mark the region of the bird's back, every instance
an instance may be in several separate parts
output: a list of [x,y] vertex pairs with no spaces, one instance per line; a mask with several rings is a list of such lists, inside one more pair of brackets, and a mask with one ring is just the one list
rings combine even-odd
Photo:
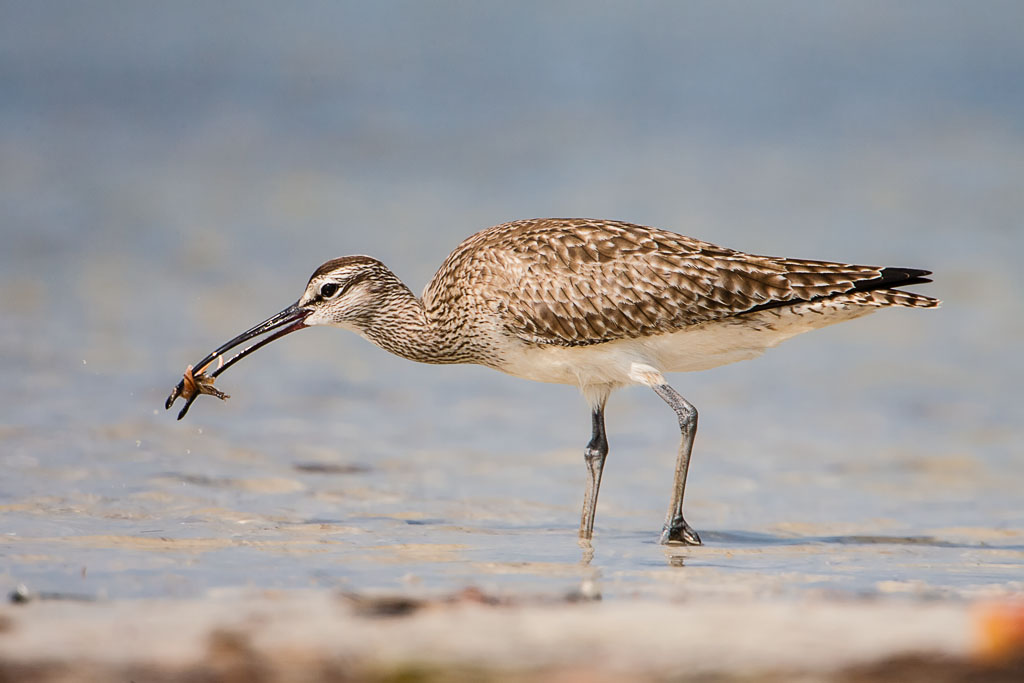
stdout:
[[615,221],[582,219],[531,219],[494,226],[469,237],[450,254],[426,288],[423,299],[429,313],[441,320],[458,321],[463,332],[502,334],[530,343],[573,347],[658,335],[762,310],[850,295],[852,305],[932,307],[939,301],[907,292],[891,292],[899,297],[864,297],[863,292],[878,291],[879,295],[893,287],[925,281],[926,271],[750,255],[664,230]]

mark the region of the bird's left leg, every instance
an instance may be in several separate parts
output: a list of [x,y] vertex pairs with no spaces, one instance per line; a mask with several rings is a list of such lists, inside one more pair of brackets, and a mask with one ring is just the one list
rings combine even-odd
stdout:
[[592,538],[597,499],[604,465],[608,450],[608,445],[605,431],[604,412],[605,401],[602,399],[592,407],[592,437],[584,452],[585,461],[588,471],[588,477],[579,532],[579,538],[588,540]]

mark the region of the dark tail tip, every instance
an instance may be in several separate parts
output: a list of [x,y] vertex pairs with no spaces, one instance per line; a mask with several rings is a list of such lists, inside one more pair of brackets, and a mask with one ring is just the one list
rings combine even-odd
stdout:
[[932,274],[931,271],[919,269],[894,267],[885,267],[881,271],[879,276],[873,279],[860,281],[855,283],[854,290],[865,291],[891,288],[933,282],[927,276]]

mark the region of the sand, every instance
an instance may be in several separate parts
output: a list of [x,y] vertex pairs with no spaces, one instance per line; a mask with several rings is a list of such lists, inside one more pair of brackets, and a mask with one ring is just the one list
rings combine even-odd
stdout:
[[455,680],[632,681],[777,679],[904,680],[911,674],[925,680],[1019,680],[1024,671],[1023,605],[1016,605],[1016,641],[994,639],[993,616],[1010,608],[953,601],[868,600],[736,601],[602,601],[595,596],[575,595],[562,600],[503,600],[471,589],[427,600],[393,595],[358,596],[322,591],[238,593],[200,600],[129,600],[102,602],[43,599],[5,606],[0,613],[0,680],[78,681],[109,680],[305,681],[310,680]]

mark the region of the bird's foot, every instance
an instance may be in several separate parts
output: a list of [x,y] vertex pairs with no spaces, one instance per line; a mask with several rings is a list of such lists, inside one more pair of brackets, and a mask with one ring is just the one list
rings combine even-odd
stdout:
[[682,516],[676,516],[664,526],[660,539],[660,543],[664,545],[702,545],[702,541],[697,533],[685,520]]

